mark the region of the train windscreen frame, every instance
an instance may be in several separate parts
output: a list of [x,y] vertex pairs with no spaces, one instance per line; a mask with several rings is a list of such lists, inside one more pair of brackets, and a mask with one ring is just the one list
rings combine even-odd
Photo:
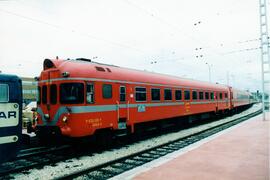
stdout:
[[84,103],[84,84],[82,83],[64,83],[60,84],[60,103],[63,104],[80,104]]
[[9,88],[8,84],[0,84],[0,102],[8,102],[9,100]]

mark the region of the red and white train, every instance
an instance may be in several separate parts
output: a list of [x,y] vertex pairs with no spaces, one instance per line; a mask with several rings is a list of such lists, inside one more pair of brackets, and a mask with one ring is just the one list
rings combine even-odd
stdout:
[[59,134],[69,137],[81,137],[90,136],[102,131],[111,132],[124,131],[130,133],[134,133],[140,125],[149,122],[155,122],[166,119],[178,117],[190,117],[196,115],[214,114],[227,112],[240,107],[248,106],[252,104],[250,93],[232,88],[224,85],[209,83],[143,71],[136,70],[98,63],[83,58],[74,60],[45,59],[44,64],[44,69],[41,73],[38,82],[39,99],[38,102],[38,119],[35,129],[38,135],[55,134]]

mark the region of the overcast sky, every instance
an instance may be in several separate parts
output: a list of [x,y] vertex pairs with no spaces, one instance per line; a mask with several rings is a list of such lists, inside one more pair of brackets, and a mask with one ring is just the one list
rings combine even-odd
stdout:
[[0,70],[4,73],[10,73],[30,77],[39,76],[44,58],[77,58],[81,57],[90,58],[96,57],[95,61],[132,68],[180,76],[182,77],[208,81],[209,77],[209,66],[211,71],[211,81],[226,84],[228,78],[230,85],[243,89],[255,90],[260,89],[261,67],[260,51],[258,38],[260,37],[258,0],[206,0],[202,1],[188,0],[56,0],[52,1],[40,0],[0,0]]

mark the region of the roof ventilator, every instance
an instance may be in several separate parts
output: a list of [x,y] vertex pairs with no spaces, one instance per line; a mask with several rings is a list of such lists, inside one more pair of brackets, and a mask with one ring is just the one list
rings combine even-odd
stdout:
[[81,61],[92,62],[91,59],[83,58],[78,58],[75,60]]
[[95,66],[96,70],[99,71],[105,72],[105,69],[103,67]]
[[70,75],[70,73],[68,72],[63,72],[62,75],[64,77],[69,77]]

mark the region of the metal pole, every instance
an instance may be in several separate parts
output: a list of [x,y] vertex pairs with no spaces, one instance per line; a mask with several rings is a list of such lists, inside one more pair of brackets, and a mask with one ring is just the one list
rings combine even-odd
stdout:
[[[266,0],[259,0],[260,17],[260,21],[261,47],[261,67],[262,75],[261,73],[262,80],[261,78],[262,86],[262,98],[263,120],[267,120],[265,118],[265,112],[268,111],[269,111],[269,96],[266,100],[266,92],[268,92],[268,97],[270,92],[266,91],[267,87],[266,85],[268,84],[269,86],[270,64],[269,45],[269,41],[267,19],[267,5]],[[268,78],[267,80],[267,76],[268,74]]]
[[229,86],[229,72],[228,70],[226,76],[227,74],[227,86]]
[[206,64],[208,65],[209,75],[209,82],[211,82],[211,68],[209,64],[207,62]]

